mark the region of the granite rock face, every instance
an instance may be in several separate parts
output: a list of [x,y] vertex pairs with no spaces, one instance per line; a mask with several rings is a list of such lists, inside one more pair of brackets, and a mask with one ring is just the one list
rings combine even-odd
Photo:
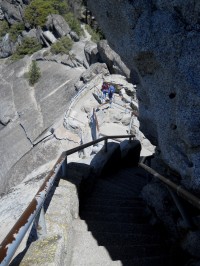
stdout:
[[23,10],[24,4],[22,0],[20,1],[15,1],[17,0],[12,1],[6,0],[1,0],[0,3],[1,8],[3,15],[4,13],[4,17],[9,23],[10,24],[15,24],[13,23],[18,22],[22,21],[23,14]]
[[195,188],[200,185],[200,169],[199,162],[200,154],[199,150],[200,144],[200,140],[199,136],[200,130],[200,93],[199,88],[200,84],[199,73],[200,65],[197,59],[200,55],[199,15],[200,9],[200,3],[198,0],[190,1],[173,0],[168,1],[160,0],[146,1],[148,0],[124,1],[105,0],[99,1],[88,0],[89,7],[95,16],[107,39],[109,44],[120,56],[124,62],[131,71],[131,77],[133,81],[137,81],[138,85],[137,95],[139,100],[139,113],[141,125],[141,129],[151,142],[158,147],[159,152],[159,156],[164,162],[168,166],[181,174],[183,181],[187,186]]
[[[39,167],[56,158],[60,152],[61,143],[55,143],[54,148],[49,144],[47,149],[44,149],[45,144],[41,140],[51,135],[50,130],[52,126],[64,113],[71,99],[76,93],[74,85],[79,79],[85,68],[71,68],[65,65],[56,62],[42,61],[38,61],[38,65],[40,69],[41,75],[39,82],[32,88],[29,84],[25,74],[28,72],[31,61],[34,57],[34,54],[32,58],[27,56],[23,59],[11,64],[0,63],[0,141],[0,155],[1,159],[0,166],[0,181],[1,183],[0,194],[3,193],[12,186],[18,184],[26,175]],[[47,155],[51,153],[51,158]]]
[[101,40],[98,44],[98,50],[102,61],[106,63],[111,74],[119,74],[125,76],[128,80],[130,77],[130,71],[127,67],[122,61],[119,55],[109,47],[108,42],[105,40]]

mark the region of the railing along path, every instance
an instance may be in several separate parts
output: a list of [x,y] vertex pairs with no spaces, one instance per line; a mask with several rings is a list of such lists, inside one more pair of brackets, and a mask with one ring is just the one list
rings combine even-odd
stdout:
[[107,152],[107,143],[109,139],[125,138],[129,138],[130,142],[135,136],[133,135],[116,135],[112,136],[106,136],[74,148],[62,153],[52,169],[45,179],[44,183],[42,185],[28,206],[7,235],[2,242],[0,246],[0,266],[8,266],[10,262],[26,233],[34,221],[37,230],[37,234],[38,238],[46,234],[46,228],[45,224],[44,211],[43,207],[46,199],[56,179],[62,177],[66,176],[67,168],[67,156],[103,141],[104,143],[105,152]]
[[[31,202],[2,242],[0,246],[0,266],[7,266],[13,257],[15,252],[19,246],[22,240],[29,228],[34,222],[37,230],[38,238],[45,235],[45,224],[44,213],[43,209],[44,203],[56,179],[62,177],[66,176],[67,168],[67,156],[103,141],[104,141],[104,148],[107,153],[107,143],[109,139],[126,138],[130,140],[136,136],[133,135],[116,135],[112,136],[106,136],[74,148],[62,153],[53,168],[47,176],[44,182],[40,188]],[[167,178],[161,175],[151,168],[144,164],[145,158],[139,163],[140,168],[141,167],[168,186],[168,188],[174,191],[179,196],[187,201],[200,210],[200,199],[179,185],[176,184]],[[184,210],[175,197],[175,202],[181,214],[188,225],[188,227],[191,227],[191,222]],[[62,174],[59,172],[62,171]]]

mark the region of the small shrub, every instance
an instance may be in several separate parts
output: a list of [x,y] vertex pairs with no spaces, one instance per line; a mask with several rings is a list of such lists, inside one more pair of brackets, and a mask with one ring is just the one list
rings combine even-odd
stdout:
[[23,41],[21,45],[18,45],[18,46],[15,52],[11,57],[11,60],[18,60],[22,58],[26,55],[28,54],[32,54],[37,51],[41,49],[42,47],[40,43],[38,43],[37,39],[33,37],[30,38],[26,37]]
[[9,30],[9,34],[11,41],[15,42],[17,39],[17,38],[22,32],[25,28],[23,23],[16,23],[14,24],[13,24]]
[[79,37],[80,36],[83,35],[83,31],[81,27],[80,21],[75,17],[73,13],[70,12],[66,14],[65,13],[64,17],[66,21],[69,25],[71,29],[77,33]]
[[73,41],[69,38],[66,36],[63,37],[58,41],[56,43],[52,44],[51,48],[51,52],[54,54],[68,54],[72,47],[73,43]]
[[40,70],[40,69],[37,64],[36,61],[32,61],[32,63],[29,70],[28,74],[29,84],[32,86],[38,81],[41,75]]
[[86,29],[91,36],[91,40],[97,43],[98,42],[102,39],[104,38],[104,37],[101,31],[99,30],[97,31],[93,30],[87,23],[86,28]]
[[6,32],[7,34],[9,30],[9,26],[8,23],[4,20],[2,21],[0,21],[0,39],[2,39],[6,34]]

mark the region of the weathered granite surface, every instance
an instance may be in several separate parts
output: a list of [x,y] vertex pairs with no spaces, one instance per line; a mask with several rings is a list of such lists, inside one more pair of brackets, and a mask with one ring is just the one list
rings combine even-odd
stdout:
[[139,113],[141,125],[141,129],[154,145],[157,145],[160,152],[159,157],[170,167],[180,173],[187,185],[197,189],[200,183],[200,168],[199,164],[200,152],[200,141],[199,137],[200,129],[200,100],[199,87],[200,83],[199,74],[200,65],[197,59],[200,55],[199,15],[200,9],[200,4],[198,0],[191,1],[169,0],[171,1],[160,0],[146,1],[148,0],[124,1],[105,0],[99,1],[88,0],[89,7],[95,16],[107,39],[109,44],[121,57],[130,70],[132,79],[138,81],[138,88],[137,93],[139,100]]
[[120,57],[116,52],[112,50],[108,44],[107,40],[101,40],[98,44],[98,50],[102,61],[106,63],[111,74],[119,74],[125,76],[128,80],[130,77],[130,71],[127,67],[122,61]]
[[[56,62],[38,61],[38,65],[41,73],[41,77],[38,83],[33,87],[30,86],[26,77],[32,58],[28,56],[17,62],[10,64],[5,64],[2,60],[0,63],[0,75],[1,79],[0,84],[0,122],[1,126],[0,135],[0,155],[1,159],[0,166],[0,179],[1,183],[0,194],[5,192],[12,186],[16,185],[34,170],[57,157],[61,152],[62,143],[57,143],[45,145],[44,143],[40,143],[36,146],[44,132],[50,130],[52,125],[63,115],[71,99],[76,93],[74,85],[80,77],[85,68],[72,68]],[[47,137],[43,134],[43,138]],[[50,158],[47,154],[51,154]]]

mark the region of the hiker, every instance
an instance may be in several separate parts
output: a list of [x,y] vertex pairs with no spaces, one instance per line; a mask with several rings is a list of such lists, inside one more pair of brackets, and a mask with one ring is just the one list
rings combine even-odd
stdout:
[[104,102],[105,101],[107,93],[108,93],[108,90],[109,84],[108,84],[105,82],[103,82],[101,90],[103,94],[102,99],[103,97]]
[[112,104],[113,95],[115,91],[115,87],[112,85],[110,85],[108,90],[108,94],[110,105],[110,109]]

